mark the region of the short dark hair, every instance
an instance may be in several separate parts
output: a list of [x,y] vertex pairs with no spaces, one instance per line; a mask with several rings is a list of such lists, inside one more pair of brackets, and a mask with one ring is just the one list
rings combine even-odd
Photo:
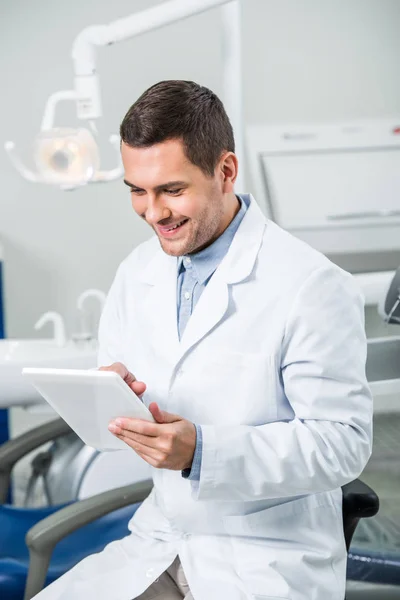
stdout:
[[207,175],[212,176],[218,161],[224,151],[234,151],[235,147],[232,127],[223,105],[219,98],[211,90],[192,81],[174,80],[166,80],[158,83],[147,89],[131,107],[125,116],[120,127],[121,140],[130,147],[146,147],[172,139],[182,139],[187,158]]

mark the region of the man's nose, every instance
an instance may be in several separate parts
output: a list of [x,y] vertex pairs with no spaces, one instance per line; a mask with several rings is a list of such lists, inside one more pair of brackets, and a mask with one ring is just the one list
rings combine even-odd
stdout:
[[165,205],[161,199],[149,197],[146,212],[146,220],[150,225],[154,226],[161,221],[170,217],[171,213],[169,209]]

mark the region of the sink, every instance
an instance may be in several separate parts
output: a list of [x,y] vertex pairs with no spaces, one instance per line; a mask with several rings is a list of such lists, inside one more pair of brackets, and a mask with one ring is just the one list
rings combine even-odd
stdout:
[[97,349],[96,342],[85,342],[81,344],[71,341],[62,346],[58,346],[53,339],[9,339],[0,341],[0,409],[16,405],[23,406],[45,402],[32,385],[21,376],[22,367],[39,367],[89,369],[96,366]]

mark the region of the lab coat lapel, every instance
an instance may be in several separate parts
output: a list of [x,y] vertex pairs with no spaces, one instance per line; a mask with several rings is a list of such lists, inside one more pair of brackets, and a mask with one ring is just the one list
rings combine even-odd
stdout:
[[222,319],[228,307],[228,286],[224,278],[217,270],[198,302],[193,313],[190,318],[181,341],[179,341],[177,321],[177,259],[159,252],[142,274],[141,281],[149,286],[143,297],[143,315],[146,323],[150,323],[148,342],[154,357],[161,355],[172,364],[176,364],[184,354]]
[[148,290],[144,290],[142,307],[144,322],[151,324],[146,330],[148,337],[147,343],[152,347],[153,356],[165,356],[171,364],[176,362],[179,352],[179,341],[177,325],[177,299],[176,295],[177,279],[177,258],[169,256],[160,250],[142,273],[140,279],[148,286]]
[[228,285],[217,269],[200,298],[187,324],[181,340],[180,351],[180,358],[219,323],[224,316],[228,308],[229,300],[229,294]]
[[249,207],[226,255],[212,277],[206,288],[203,292],[188,322],[181,340],[180,349],[180,358],[219,324],[225,315],[229,307],[229,286],[238,283],[248,277],[253,269],[262,240],[266,221],[264,216],[252,197]]

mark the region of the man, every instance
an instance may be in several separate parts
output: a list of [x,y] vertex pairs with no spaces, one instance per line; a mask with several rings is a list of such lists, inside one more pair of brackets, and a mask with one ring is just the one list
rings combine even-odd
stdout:
[[122,156],[133,208],[157,234],[134,250],[120,266],[107,300],[100,327],[100,366],[117,371],[150,408],[156,423],[122,417],[110,423],[110,430],[153,467],[154,489],[130,522],[131,535],[108,546],[102,553],[88,558],[40,594],[39,599],[79,600],[186,599],[204,600],[243,599],[340,600],[344,599],[346,560],[341,511],[341,486],[359,476],[371,453],[372,402],[365,376],[366,347],[362,301],[350,275],[264,217],[251,195],[235,195],[234,186],[238,168],[231,125],[220,101],[210,90],[188,81],[164,81],[148,89],[129,110],[121,126]]

